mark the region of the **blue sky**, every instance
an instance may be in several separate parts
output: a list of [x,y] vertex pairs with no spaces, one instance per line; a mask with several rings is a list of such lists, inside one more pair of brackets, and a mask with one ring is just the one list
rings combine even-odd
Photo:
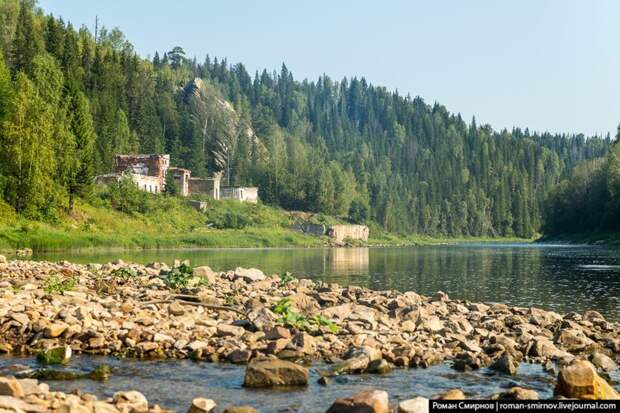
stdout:
[[278,70],[284,61],[297,79],[315,79],[324,73],[333,78],[364,76],[372,83],[423,97],[429,104],[437,101],[468,119],[474,114],[480,123],[489,123],[496,129],[520,126],[540,131],[598,133],[615,132],[620,115],[620,2],[613,0],[424,0],[381,1],[353,0],[313,0],[309,1],[259,0],[232,1],[180,0],[38,0],[42,8],[79,26],[94,27],[95,16],[109,28],[119,26],[141,55],[153,55],[155,50],[165,51],[179,45],[202,62],[205,55],[225,57],[232,63],[243,62],[251,73],[258,69]]

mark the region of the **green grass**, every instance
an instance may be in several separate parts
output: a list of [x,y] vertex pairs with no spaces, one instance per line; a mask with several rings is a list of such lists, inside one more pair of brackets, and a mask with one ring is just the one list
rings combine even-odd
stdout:
[[184,199],[158,196],[157,204],[146,212],[129,214],[116,211],[101,202],[77,201],[74,213],[60,215],[56,222],[32,221],[18,215],[8,206],[0,202],[0,251],[28,247],[36,251],[54,251],[110,247],[129,248],[237,247],[282,247],[287,246],[308,247],[325,245],[326,239],[298,233],[290,229],[293,221],[284,210],[263,205],[245,204],[232,201],[209,201],[207,212],[200,212],[189,206]]
[[[122,212],[112,209],[106,195],[99,192],[87,200],[78,200],[74,211],[69,214],[60,214],[54,222],[33,221],[19,215],[11,207],[0,201],[0,250],[12,250],[28,247],[36,251],[56,251],[109,248],[136,249],[205,248],[300,247],[317,247],[329,245],[327,237],[317,237],[296,232],[290,228],[296,222],[305,221],[329,225],[344,222],[339,219],[319,214],[288,212],[282,209],[261,204],[251,204],[232,201],[209,201],[206,211],[198,211],[189,205],[186,199],[148,194],[140,194],[145,207],[139,211]],[[404,235],[385,232],[375,225],[371,225],[371,239],[362,245],[376,246],[424,245],[461,242],[522,242],[522,239],[472,238],[440,238],[417,235]]]

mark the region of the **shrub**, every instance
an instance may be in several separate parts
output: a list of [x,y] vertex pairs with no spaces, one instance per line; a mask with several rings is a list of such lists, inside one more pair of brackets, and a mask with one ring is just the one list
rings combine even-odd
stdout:
[[190,280],[193,276],[193,269],[189,266],[185,264],[181,264],[180,266],[172,268],[172,269],[162,274],[162,277],[167,286],[172,289],[184,288],[188,285]]
[[73,290],[77,284],[77,280],[73,277],[65,278],[64,279],[56,275],[50,275],[44,280],[43,285],[43,290],[49,294],[54,293],[61,294],[67,291]]

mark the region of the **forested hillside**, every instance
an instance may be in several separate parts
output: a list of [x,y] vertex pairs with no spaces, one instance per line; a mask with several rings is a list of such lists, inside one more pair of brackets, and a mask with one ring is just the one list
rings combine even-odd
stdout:
[[133,152],[168,152],[174,165],[191,168],[199,176],[223,169],[230,184],[259,186],[261,200],[289,209],[315,211],[346,217],[355,222],[374,221],[388,230],[448,236],[477,235],[529,237],[540,229],[542,204],[550,190],[570,173],[577,163],[606,155],[611,139],[533,133],[527,130],[495,131],[489,126],[466,121],[439,104],[430,105],[417,97],[403,96],[358,78],[335,81],[324,75],[317,80],[296,80],[284,64],[279,72],[248,73],[242,64],[230,65],[225,59],[207,58],[202,62],[186,57],[181,47],[155,54],[151,60],[139,56],[120,31],[101,28],[95,34],[84,28],[78,29],[38,9],[33,1],[0,0],[0,191],[4,200],[23,215],[52,220],[56,214],[71,208],[74,196],[88,196],[94,174],[110,171],[113,154]]
[[[577,166],[569,177],[561,182],[550,194],[544,213],[544,233],[551,236],[558,235],[583,234],[598,232],[605,233],[617,232],[620,228],[620,145],[616,141],[611,148],[609,153],[606,157],[589,160]],[[620,140],[620,128],[616,138]]]

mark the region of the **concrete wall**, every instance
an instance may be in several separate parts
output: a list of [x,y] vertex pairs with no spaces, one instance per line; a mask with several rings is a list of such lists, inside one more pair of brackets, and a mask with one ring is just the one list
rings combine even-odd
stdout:
[[189,178],[189,194],[205,194],[214,199],[220,199],[220,177],[213,177],[211,178]]
[[364,225],[334,225],[329,227],[328,232],[328,236],[338,243],[343,243],[347,239],[367,241],[369,236],[369,228]]
[[189,183],[191,171],[186,169],[173,167],[168,169],[168,174],[172,174],[173,179],[179,189],[180,195],[184,196],[188,196],[190,192],[189,189]]
[[152,154],[148,154],[146,155],[116,155],[114,159],[115,165],[115,172],[119,174],[126,172],[141,176],[146,176],[157,177],[160,182],[159,187],[164,188],[166,172],[169,169],[170,155]]
[[236,200],[242,202],[258,203],[258,188],[254,187],[221,187],[220,197],[221,199]]
[[159,177],[150,176],[134,174],[130,174],[133,181],[138,187],[142,191],[153,193],[160,193],[164,191],[164,186],[161,181]]

